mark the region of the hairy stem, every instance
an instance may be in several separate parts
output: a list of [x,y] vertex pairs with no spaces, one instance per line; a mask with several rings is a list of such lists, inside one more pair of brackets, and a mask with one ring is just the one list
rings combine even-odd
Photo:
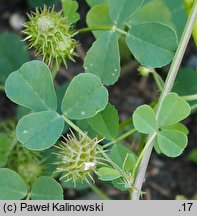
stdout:
[[[197,0],[195,0],[195,2],[193,6],[193,8],[187,22],[180,42],[174,58],[169,71],[163,90],[159,99],[159,100],[158,108],[156,112],[156,116],[157,118],[160,111],[162,102],[166,95],[170,92],[172,88],[183,58],[186,49],[190,38],[192,33],[193,28],[197,18]],[[152,140],[152,142],[148,147],[146,152],[142,158],[139,168],[138,173],[135,180],[134,187],[141,191],[141,190],[145,175],[148,164],[152,150],[154,142],[154,140]],[[138,200],[140,196],[139,192],[135,190],[133,190],[132,195],[132,199],[134,200]],[[148,144],[151,138],[152,137],[149,137],[147,142]]]

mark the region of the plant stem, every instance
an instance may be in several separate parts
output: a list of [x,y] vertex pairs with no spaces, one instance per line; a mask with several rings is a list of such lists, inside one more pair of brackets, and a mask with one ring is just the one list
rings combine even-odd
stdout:
[[193,7],[193,8],[187,22],[182,36],[178,47],[173,61],[170,68],[167,78],[165,82],[164,88],[162,93],[160,97],[159,104],[157,112],[157,116],[158,115],[161,108],[161,104],[166,95],[170,92],[172,88],[176,77],[179,69],[189,41],[192,33],[193,28],[197,18],[197,0],[195,0]]
[[181,98],[187,101],[190,101],[197,100],[197,94],[193,94],[193,95],[182,96]]
[[153,78],[154,78],[156,83],[158,87],[160,92],[162,92],[164,85],[164,81],[163,80],[158,73],[154,70],[152,72]]
[[[193,7],[193,8],[187,22],[180,42],[174,58],[172,63],[165,83],[164,88],[159,99],[158,108],[156,111],[156,116],[158,119],[158,115],[160,111],[162,102],[166,95],[170,92],[172,88],[177,74],[184,55],[186,49],[190,38],[192,33],[193,28],[197,18],[197,0],[195,0]],[[142,158],[139,168],[138,173],[135,180],[134,187],[141,191],[142,186],[144,179],[146,171],[154,143],[154,139],[153,139],[151,144],[147,148],[146,152]],[[139,191],[133,190],[132,195],[132,199],[134,200],[138,200],[140,196],[140,195]],[[147,143],[149,143],[151,138],[152,137],[149,137]]]
[[[127,179],[128,183],[130,183],[126,175],[122,170],[122,169],[119,168],[118,165],[115,164],[103,150],[103,147],[98,145],[97,147],[100,152],[101,150],[101,153],[106,160],[117,170],[120,172],[125,179],[126,181]],[[68,125],[74,129],[76,131],[82,135],[86,136],[86,134],[71,121],[68,119],[63,115],[62,116],[62,117]]]
[[106,159],[108,163],[110,163],[113,168],[120,172],[125,179],[126,181],[127,179],[127,183],[130,184],[130,180],[129,182],[128,177],[126,174],[117,164],[113,162],[109,156],[104,152],[102,152],[103,148],[103,147],[98,145],[97,147],[100,152],[101,150],[101,153],[105,159]]
[[26,200],[30,200],[31,196],[31,192],[29,192],[26,197]]
[[96,26],[84,28],[78,30],[78,33],[83,33],[93,31],[98,31],[102,30],[115,31],[120,33],[124,35],[127,35],[127,32],[121,29],[114,25],[112,26]]
[[[136,129],[132,128],[132,129],[122,135],[116,139],[111,142],[108,143],[103,146],[103,148],[105,148],[123,139],[127,137],[136,131]],[[62,117],[68,125],[74,129],[74,130],[83,135],[85,135],[85,133],[71,121],[63,115],[62,116]]]
[[147,142],[145,146],[139,156],[137,160],[133,169],[132,174],[133,178],[134,178],[136,171],[139,165],[141,160],[144,155],[145,153],[146,155],[146,152],[149,147],[152,143],[156,137],[157,136],[157,132],[154,132],[150,137]]
[[112,141],[104,145],[103,144],[103,148],[105,148],[109,147],[109,146],[114,144],[121,140],[125,139],[127,137],[135,132],[136,130],[137,129],[133,128],[132,129],[123,134],[119,137]]
[[62,117],[69,126],[82,135],[86,135],[84,132],[71,121],[63,115],[62,116]]
[[0,85],[0,91],[4,91],[4,86],[2,85]]
[[78,33],[83,33],[92,31],[105,30],[112,30],[113,28],[113,26],[92,26],[94,27],[89,27],[80,29],[79,28]]
[[125,31],[121,29],[116,26],[113,26],[113,30],[118,32],[126,36],[127,36],[128,32]]
[[110,200],[110,198],[104,193],[95,185],[91,184],[90,187],[94,193],[95,192],[102,200]]
[[193,113],[197,112],[197,104],[195,104],[191,106],[191,113]]

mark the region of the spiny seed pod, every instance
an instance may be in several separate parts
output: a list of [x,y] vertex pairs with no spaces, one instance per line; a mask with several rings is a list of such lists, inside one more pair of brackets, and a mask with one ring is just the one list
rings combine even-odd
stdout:
[[74,49],[77,45],[77,43],[73,37],[75,34],[72,28],[68,23],[67,18],[62,16],[62,11],[58,12],[54,11],[54,7],[51,9],[44,6],[43,10],[36,8],[36,11],[31,13],[30,15],[28,14],[29,21],[24,24],[25,30],[24,28],[23,32],[26,36],[25,40],[29,41],[29,48],[35,47],[35,55],[43,56],[43,61],[53,68],[56,67],[57,69],[63,60],[66,67],[66,59],[74,60],[72,56],[76,55]]
[[36,178],[41,176],[45,174],[46,169],[46,165],[43,162],[42,156],[41,156],[40,152],[31,151],[22,146],[23,145],[19,143],[18,142],[12,151],[8,159],[8,162],[6,166],[11,169],[14,170],[21,175],[21,176],[30,187],[34,181]]
[[91,139],[85,134],[83,135],[79,134],[79,138],[78,138],[71,132],[72,134],[67,136],[67,138],[64,137],[65,141],[59,146],[55,146],[60,150],[56,153],[57,157],[57,168],[55,172],[58,172],[62,174],[61,180],[63,178],[66,182],[71,180],[75,184],[76,181],[85,181],[89,183],[90,183],[89,179],[90,180],[94,181],[92,177],[92,173],[97,171],[95,171],[97,165],[102,163],[103,158],[98,156],[103,152],[105,151],[101,150],[98,150],[98,143],[101,141],[96,138],[92,139]]

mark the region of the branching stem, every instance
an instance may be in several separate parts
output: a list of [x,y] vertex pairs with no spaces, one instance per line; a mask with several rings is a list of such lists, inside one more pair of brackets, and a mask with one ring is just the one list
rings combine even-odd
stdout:
[[[190,38],[192,33],[193,28],[195,24],[197,17],[197,0],[195,0],[193,7],[187,22],[180,42],[174,58],[169,71],[163,90],[159,99],[159,101],[158,108],[156,112],[156,116],[158,119],[158,115],[160,111],[162,102],[166,95],[170,92],[172,88],[183,58],[186,49]],[[142,191],[141,190],[144,179],[146,171],[153,147],[154,139],[153,139],[151,143],[146,150],[146,152],[143,156],[140,164],[139,167],[138,173],[135,180],[134,187],[138,189],[139,190],[133,190],[132,195],[132,200],[138,200],[140,196],[140,194],[138,191]],[[151,135],[148,139],[147,143],[149,143],[151,139]]]

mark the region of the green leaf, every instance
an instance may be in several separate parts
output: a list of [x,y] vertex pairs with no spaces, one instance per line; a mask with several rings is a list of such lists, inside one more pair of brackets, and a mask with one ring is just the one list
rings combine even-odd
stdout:
[[161,67],[167,65],[173,59],[177,46],[177,37],[175,31],[170,27],[166,25],[158,23],[151,22],[149,23],[144,23],[137,25],[132,26],[130,29],[128,34],[126,38],[126,41],[131,51],[136,59],[143,65],[151,67]]
[[118,79],[120,75],[120,58],[118,42],[117,33],[112,31],[108,31],[108,32],[103,33],[94,43],[87,53],[84,64],[85,72],[87,73],[91,73],[97,75],[101,80],[103,84],[107,85],[111,85],[115,83]]
[[130,154],[134,156],[135,157],[136,157],[134,153],[131,152],[128,148],[123,145],[119,144],[115,144],[115,146],[114,144],[109,155],[110,159],[122,169],[125,163],[125,159],[129,156],[126,155]]
[[27,194],[28,190],[26,185],[23,179],[15,172],[9,169],[5,168],[1,168],[0,171],[0,200],[16,200],[23,199]]
[[61,108],[64,115],[70,119],[73,119],[77,120],[89,118],[94,116],[105,108],[108,102],[108,93],[107,89],[103,86],[100,79],[96,76],[92,74],[87,73],[85,74],[80,74],[73,79],[68,87],[62,102],[62,106]]
[[74,0],[60,0],[62,1],[62,5],[64,13],[64,16],[68,18],[69,25],[70,24],[76,23],[80,18],[80,15],[76,12],[78,9],[78,2]]
[[110,12],[111,17],[114,23],[119,25],[124,23],[124,22],[128,20],[128,18],[132,16],[141,6],[143,2],[143,0],[132,0],[132,3],[131,0],[121,0],[121,3],[120,0],[109,0]]
[[103,168],[99,168],[97,171],[98,175],[99,175],[99,179],[103,181],[111,181],[118,178],[122,176],[120,172],[114,169],[106,167],[101,167]]
[[187,127],[181,123],[176,123],[176,124],[164,127],[162,127],[162,129],[175,130],[176,130],[183,133],[187,135],[189,134],[189,131]]
[[53,179],[53,178],[45,176],[39,178],[33,183],[31,191],[31,199],[34,200],[63,200],[63,190],[60,184]]
[[32,61],[24,64],[18,71],[11,73],[6,81],[5,86],[5,91],[8,97],[14,102],[25,107],[33,110],[34,111],[55,110],[57,109],[57,100],[53,84],[51,73],[47,65],[40,61]]
[[86,1],[90,7],[92,7],[99,4],[107,4],[108,2],[108,0],[86,0]]
[[[169,130],[178,131],[185,134],[186,135],[190,134],[189,133],[189,131],[186,126],[180,123],[176,123],[176,124],[160,128],[163,130]],[[162,153],[156,140],[155,139],[154,147],[155,151],[159,154],[160,154]]]
[[[52,176],[56,170],[57,168],[57,164],[53,162],[57,160],[57,155],[56,155],[53,153],[57,151],[56,147],[52,147],[48,149],[41,152],[41,157],[44,158],[44,175],[48,176]],[[60,141],[59,141],[55,144],[58,145],[62,142]]]
[[113,186],[114,187],[119,190],[122,191],[128,191],[129,188],[131,188],[126,186],[124,180],[123,182],[122,178],[117,178],[119,179],[116,179],[111,182]]
[[[146,22],[156,22],[173,26],[171,19],[172,17],[171,12],[164,1],[165,0],[149,0],[148,2],[144,3],[142,7],[130,18],[129,22],[131,26],[134,24],[138,24]],[[162,10],[158,10],[158,8],[162,8]],[[149,11],[148,13],[146,12]]]
[[127,154],[127,155],[124,161],[123,165],[123,169],[128,172],[131,172],[135,164],[136,160],[136,156],[133,154]]
[[172,21],[174,25],[179,38],[180,39],[182,35],[184,28],[185,25],[187,20],[186,12],[184,6],[184,2],[181,0],[165,0],[165,3],[168,7],[171,12],[172,17]]
[[12,139],[6,134],[0,134],[0,167],[4,167],[6,165],[8,158],[9,155],[12,148]]
[[76,124],[82,131],[87,132],[89,137],[92,138],[96,137],[97,136],[97,132],[92,129],[92,128],[88,123],[88,119],[83,119],[85,120],[80,120],[76,121]]
[[118,113],[114,106],[113,106],[110,104],[108,104],[104,110],[100,112],[95,116],[89,119],[88,118],[88,122],[92,128],[94,130],[100,135],[103,137],[108,140],[111,140],[117,136],[119,131],[119,118]]
[[[103,5],[97,5],[91,8],[87,14],[86,18],[86,22],[89,27],[104,26],[111,26],[113,25],[113,21],[112,23],[109,13],[109,6],[105,4]],[[100,31],[96,30],[98,31],[93,31],[94,36],[97,38],[106,31],[102,30]]]
[[24,42],[22,42],[20,38],[18,38],[15,34],[9,33],[2,33],[4,34],[0,34],[0,83],[3,84],[4,84],[6,80],[10,73],[16,70],[23,64],[28,61],[28,57],[27,50],[25,46]]
[[157,142],[160,149],[162,153],[168,156],[169,157],[176,157],[180,155],[184,150],[187,145],[188,139],[187,141],[187,137],[185,134],[178,131],[168,130],[163,130],[159,132],[157,136]]
[[57,108],[57,112],[60,113],[61,113],[61,104],[64,97],[66,91],[69,85],[69,82],[67,82],[61,86],[59,86],[55,89],[57,97],[57,104],[58,104]]
[[135,129],[141,133],[150,134],[156,132],[158,128],[156,119],[155,114],[153,110],[150,106],[146,105],[142,105],[135,110],[133,114],[133,122]]
[[[197,70],[192,69],[188,68],[182,68],[178,73],[173,87],[173,91],[177,93],[178,95],[183,96],[196,95],[197,93],[197,84],[196,86],[197,80]],[[197,106],[197,100],[187,102],[192,106]]]
[[157,142],[157,140],[155,140],[154,143],[154,150],[155,150],[157,154],[161,154],[162,153]]
[[169,93],[164,99],[161,105],[161,108],[158,115],[158,124],[161,126],[167,126],[172,125],[179,122],[187,117],[190,113],[191,109],[188,103],[177,95],[176,93]]
[[43,7],[44,5],[51,6],[54,4],[55,4],[56,0],[28,0],[28,4],[32,7]]
[[43,112],[33,113],[28,115],[24,117],[19,121],[17,126],[16,129],[16,134],[18,141],[19,141],[27,148],[31,150],[42,150],[50,148],[59,138],[64,128],[64,122],[60,115],[57,113],[53,111],[41,111]]

